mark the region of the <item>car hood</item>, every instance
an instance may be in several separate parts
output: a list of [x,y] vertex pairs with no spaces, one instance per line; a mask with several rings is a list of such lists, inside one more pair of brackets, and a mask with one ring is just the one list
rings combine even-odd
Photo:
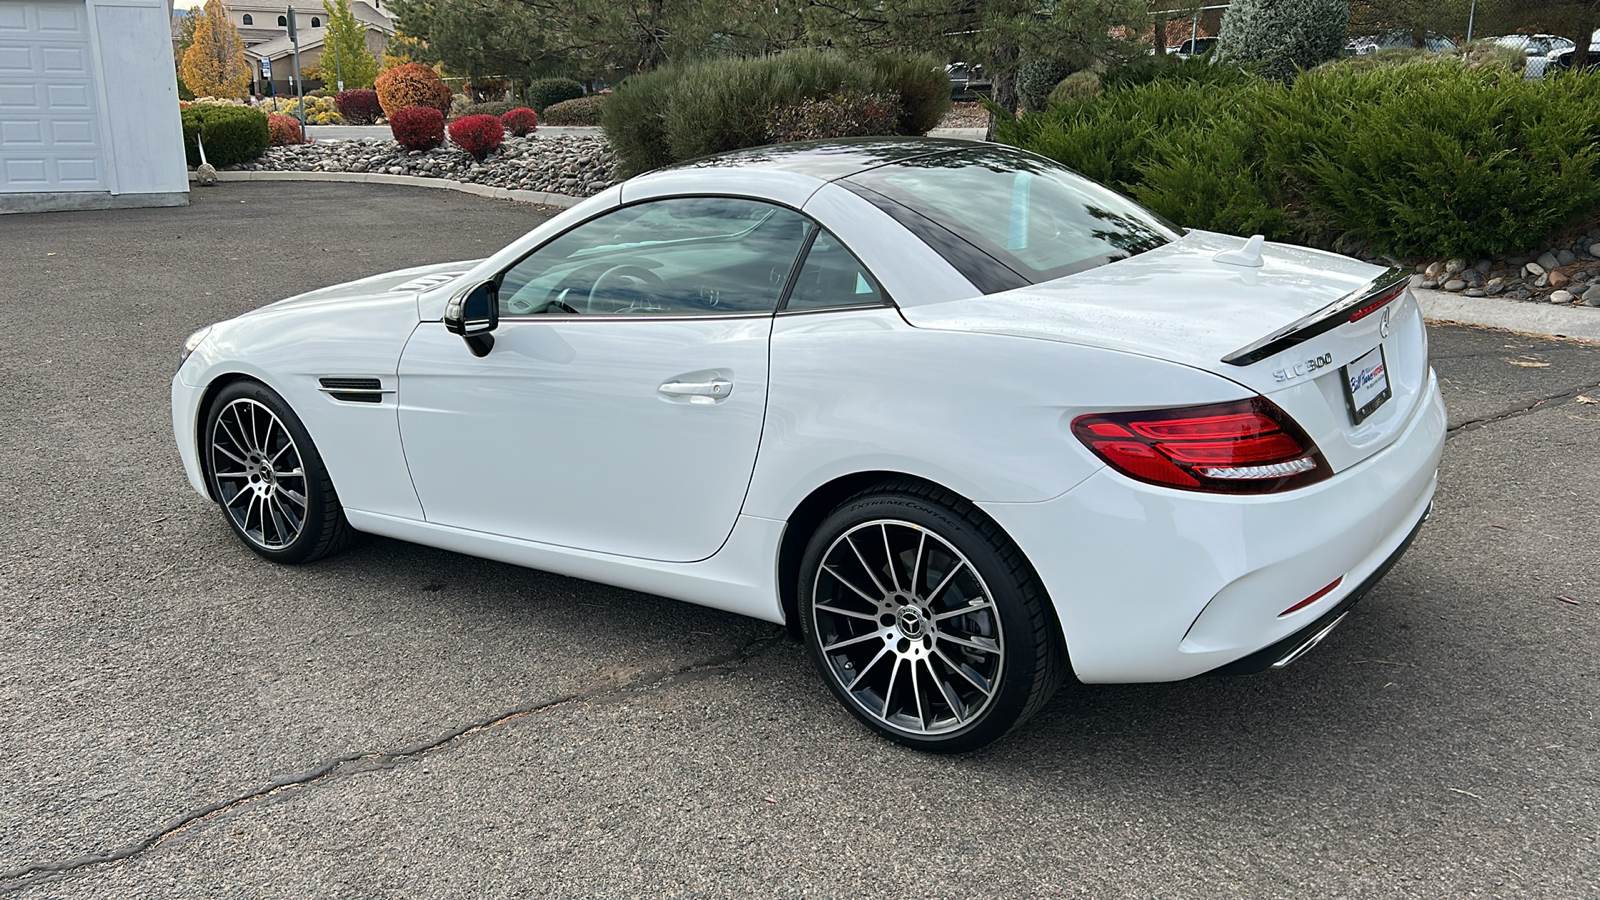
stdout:
[[469,260],[407,268],[323,288],[281,300],[245,314],[276,313],[321,305],[381,297],[387,295],[418,293],[439,287],[461,276],[478,264],[482,260]]
[[1358,289],[1384,269],[1339,255],[1282,244],[1265,243],[1260,268],[1216,262],[1218,252],[1240,250],[1243,238],[1193,230],[1175,242],[1121,261],[1045,283],[979,297],[903,308],[903,316],[915,327],[1021,336],[1101,347],[1174,361],[1227,375],[1235,368],[1221,363],[1222,357]]

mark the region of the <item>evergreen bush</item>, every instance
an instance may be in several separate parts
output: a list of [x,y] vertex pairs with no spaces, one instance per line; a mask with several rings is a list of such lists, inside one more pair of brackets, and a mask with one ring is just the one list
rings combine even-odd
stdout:
[[1075,72],[1066,77],[1053,88],[1047,98],[1047,107],[1065,104],[1100,96],[1103,91],[1101,79],[1098,73],[1088,70]]
[[1051,91],[1073,72],[1075,67],[1065,60],[1056,58],[1032,56],[1022,59],[1016,78],[1016,87],[1023,111],[1038,112],[1047,108]]
[[882,95],[891,99],[897,111],[894,126],[896,133],[924,133],[948,107],[949,83],[935,57],[878,55],[866,61],[824,51],[794,51],[777,56],[745,59],[723,58],[688,64],[671,64],[625,80],[604,104],[602,121],[625,176],[682,160],[768,143],[770,123],[782,108],[845,94]]
[[1218,48],[1225,57],[1244,64],[1259,63],[1261,75],[1279,80],[1292,80],[1297,70],[1310,68],[1342,55],[1346,43],[1350,16],[1348,0],[1234,0],[1223,19]]
[[1563,226],[1600,212],[1600,79],[1579,77],[1526,81],[1503,65],[1475,65],[1434,57],[1377,66],[1359,59],[1306,71],[1291,85],[1259,79],[1223,84],[1167,78],[1121,88],[997,125],[997,138],[1049,156],[1138,199],[1154,210],[1189,227],[1240,233],[1262,232],[1272,239],[1336,249],[1360,245],[1392,255],[1475,258],[1533,247]]
[[548,106],[584,96],[584,90],[580,83],[570,78],[553,77],[531,80],[522,91],[527,105],[542,116]]
[[196,104],[180,112],[187,160],[190,167],[201,164],[197,138],[204,141],[207,161],[219,168],[252,160],[261,156],[269,145],[270,135],[266,113],[252,107]]
[[452,118],[458,119],[478,115],[488,115],[498,118],[511,110],[519,108],[522,104],[509,100],[496,101],[472,104],[467,104],[458,110],[453,111]]
[[609,94],[592,94],[586,96],[553,104],[545,108],[543,115],[544,124],[554,126],[601,126],[602,108]]
[[893,134],[898,127],[900,110],[894,98],[884,94],[868,94],[855,90],[847,89],[821,99],[802,101],[769,110],[767,142],[779,143],[813,139],[838,138]]

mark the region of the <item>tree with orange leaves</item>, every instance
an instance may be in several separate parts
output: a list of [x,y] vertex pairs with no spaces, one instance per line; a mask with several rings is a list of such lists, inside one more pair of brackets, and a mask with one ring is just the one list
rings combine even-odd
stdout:
[[223,98],[238,98],[245,94],[252,80],[252,71],[244,55],[244,46],[236,28],[227,19],[221,0],[207,0],[203,11],[197,12],[193,40],[180,63],[180,73],[184,82],[196,95]]

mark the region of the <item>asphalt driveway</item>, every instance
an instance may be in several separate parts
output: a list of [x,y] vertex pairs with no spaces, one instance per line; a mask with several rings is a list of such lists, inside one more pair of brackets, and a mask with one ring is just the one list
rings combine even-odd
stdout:
[[1453,423],[1433,520],[1405,559],[1326,643],[1274,676],[1065,690],[1026,729],[984,752],[957,758],[924,757],[873,738],[833,702],[797,646],[775,627],[667,600],[377,538],[310,568],[274,567],[241,548],[213,508],[186,486],[172,446],[166,393],[182,339],[196,327],[295,292],[407,265],[481,256],[538,223],[546,211],[440,191],[368,185],[239,182],[196,192],[189,208],[0,217],[0,892],[26,897],[751,896],[896,897],[1593,896],[1600,871],[1600,402],[1600,346],[1458,326],[1430,332]]

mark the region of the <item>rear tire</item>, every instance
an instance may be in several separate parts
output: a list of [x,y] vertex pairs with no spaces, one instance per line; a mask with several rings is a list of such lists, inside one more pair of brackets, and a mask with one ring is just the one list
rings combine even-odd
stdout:
[[247,546],[266,559],[285,564],[307,563],[345,549],[357,533],[350,527],[323,462],[303,424],[279,395],[256,381],[238,381],[226,386],[212,401],[206,415],[201,449],[211,490],[232,530]]
[[916,483],[894,483],[850,499],[834,510],[813,534],[801,562],[798,615],[806,648],[831,691],[864,724],[891,740],[927,752],[963,752],[980,748],[999,738],[1036,713],[1064,680],[1066,660],[1054,614],[1031,566],[1005,534],[970,503],[943,490]]

